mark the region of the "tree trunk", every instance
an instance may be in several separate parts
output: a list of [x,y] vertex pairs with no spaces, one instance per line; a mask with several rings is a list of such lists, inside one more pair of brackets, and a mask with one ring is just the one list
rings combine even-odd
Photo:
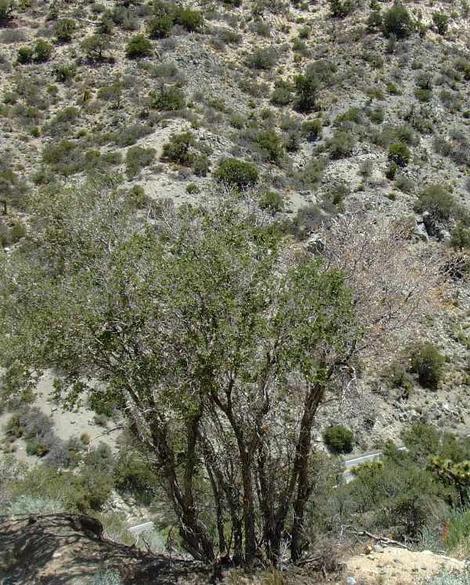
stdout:
[[305,509],[310,493],[309,468],[309,462],[311,450],[311,438],[312,428],[316,412],[323,397],[324,391],[323,385],[317,384],[310,388],[306,397],[303,415],[300,428],[296,452],[297,480],[297,491],[293,506],[294,516],[291,540],[291,558],[293,562],[298,561],[302,553],[303,543],[302,544],[304,521]]

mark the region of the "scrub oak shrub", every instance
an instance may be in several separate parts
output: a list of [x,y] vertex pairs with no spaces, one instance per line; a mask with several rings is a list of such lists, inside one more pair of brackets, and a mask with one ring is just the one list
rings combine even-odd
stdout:
[[34,62],[41,63],[46,62],[50,59],[52,52],[52,45],[48,42],[42,39],[39,39],[34,46]]
[[151,165],[155,158],[155,149],[151,148],[143,148],[139,146],[133,146],[128,149],[126,156],[126,168],[128,177],[131,178],[135,177],[144,167]]
[[454,228],[451,233],[451,237],[450,244],[454,249],[461,250],[467,249],[470,250],[470,227],[465,225],[465,222],[459,221]]
[[329,84],[336,70],[334,64],[327,60],[322,59],[307,66],[303,74],[297,76],[294,81],[295,95],[295,108],[302,113],[307,113],[315,110],[318,93],[322,87]]
[[194,160],[194,153],[192,152],[192,148],[195,144],[194,136],[189,132],[184,132],[182,133],[173,135],[168,142],[164,145],[161,160],[176,163],[185,166],[190,166]]
[[151,96],[152,101],[151,102],[153,107],[162,111],[175,111],[183,109],[185,107],[186,103],[184,91],[180,88],[176,86],[169,86],[163,85],[160,89]]
[[126,48],[126,56],[131,59],[136,59],[152,55],[152,45],[150,41],[142,34],[137,34],[132,37],[129,41]]
[[81,44],[81,48],[85,55],[87,59],[93,62],[97,62],[104,61],[106,58],[105,54],[110,48],[111,44],[110,37],[104,34],[94,34],[85,38]]
[[12,17],[15,6],[15,4],[14,0],[0,0],[0,22],[4,21]]
[[54,32],[57,42],[62,43],[66,43],[71,41],[74,33],[76,29],[76,25],[74,20],[67,18],[61,19],[55,24],[54,28]]
[[353,0],[329,0],[329,4],[331,15],[336,18],[343,18],[349,15],[354,10],[355,4]]
[[455,199],[446,186],[436,184],[432,184],[425,188],[420,194],[414,206],[414,210],[419,213],[429,212],[435,221],[445,221],[451,218],[457,208],[457,205]]
[[274,89],[271,96],[271,103],[277,106],[283,106],[287,105],[291,103],[293,99],[292,86],[289,82],[282,80],[275,82]]
[[210,169],[210,163],[207,154],[199,154],[194,156],[191,167],[195,175],[199,177],[203,177],[207,175]]
[[33,60],[33,49],[29,47],[25,46],[20,48],[18,51],[17,58],[17,62],[20,64],[27,64],[32,62]]
[[415,27],[411,16],[407,8],[397,1],[391,8],[384,13],[382,21],[382,29],[385,36],[390,38],[393,34],[398,39],[406,38],[408,36],[412,33]]
[[169,37],[173,28],[174,22],[173,18],[168,14],[162,14],[151,19],[147,26],[147,32],[148,36],[152,39],[160,39]]
[[258,48],[248,57],[246,62],[248,66],[253,69],[262,70],[268,70],[272,68],[276,63],[278,57],[277,55],[277,51],[271,47],[265,48]]
[[268,191],[261,194],[259,201],[259,205],[261,209],[268,211],[271,213],[278,213],[284,211],[284,200],[282,196],[278,192],[272,191]]
[[280,161],[284,154],[284,145],[282,140],[278,133],[274,130],[264,130],[257,133],[254,140],[256,146],[264,157],[270,162],[276,163]]
[[189,32],[197,32],[201,31],[204,25],[204,19],[202,14],[199,10],[195,10],[187,7],[181,6],[177,6],[173,12],[173,16],[174,22],[182,27]]
[[353,448],[353,431],[342,425],[334,425],[336,426],[331,426],[324,431],[323,436],[324,441],[328,449],[333,453],[339,454],[350,453]]
[[424,342],[412,348],[410,358],[410,370],[417,375],[420,385],[425,388],[436,389],[442,377],[445,358],[433,344],[429,342]]
[[304,122],[301,127],[302,134],[308,142],[314,142],[320,138],[322,133],[322,121],[319,119],[314,119],[312,120],[308,120]]
[[435,12],[432,17],[434,26],[439,34],[443,36],[447,33],[448,29],[448,25],[449,19],[448,15],[443,12]]
[[408,147],[404,143],[399,142],[399,143],[390,144],[388,154],[388,159],[391,163],[395,163],[399,167],[403,167],[407,166],[410,161],[411,157],[411,153]]
[[351,156],[356,142],[355,138],[351,131],[336,130],[331,139],[329,139],[326,146],[330,154],[330,157],[335,160]]
[[256,166],[248,162],[234,158],[229,158],[220,162],[218,167],[214,175],[215,179],[219,182],[242,190],[253,186],[258,182],[259,174]]

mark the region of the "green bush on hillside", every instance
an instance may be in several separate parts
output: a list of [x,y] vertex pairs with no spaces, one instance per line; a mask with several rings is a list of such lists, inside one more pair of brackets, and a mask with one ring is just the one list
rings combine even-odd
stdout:
[[433,184],[426,187],[420,194],[414,206],[414,210],[418,213],[422,213],[426,212],[430,213],[432,218],[437,221],[445,221],[451,218],[456,210],[457,206],[456,202],[452,194],[445,185]]
[[396,38],[401,39],[410,35],[414,29],[414,24],[411,16],[407,8],[397,1],[392,7],[384,13],[382,21],[382,29],[386,37],[394,35]]
[[172,135],[169,141],[164,145],[161,159],[168,162],[177,163],[181,165],[190,166],[194,159],[194,154],[192,151],[192,147],[194,146],[195,142],[194,136],[189,132],[183,132],[183,133]]
[[65,18],[58,20],[54,27],[54,33],[56,38],[58,42],[62,43],[66,43],[71,41],[74,33],[76,29],[76,24],[74,20],[69,18]]
[[127,44],[126,49],[126,56],[131,59],[136,59],[151,56],[153,51],[151,42],[142,34],[137,34],[130,39]]
[[254,186],[258,182],[259,176],[256,166],[251,163],[241,160],[233,158],[229,158],[220,162],[214,176],[217,181],[232,187],[235,187],[241,190]]
[[400,142],[389,145],[388,158],[391,163],[395,163],[399,167],[404,167],[408,165],[411,159],[411,153],[408,147],[403,142]]
[[16,6],[16,4],[15,0],[0,0],[0,22],[6,20],[11,17]]
[[328,428],[324,431],[323,436],[324,441],[328,449],[332,452],[338,454],[351,452],[353,448],[353,431],[342,425],[336,425]]
[[413,373],[417,374],[420,385],[426,388],[433,389],[437,388],[443,374],[443,369],[445,362],[445,358],[432,343],[427,342],[419,344],[412,350],[410,358],[410,366]]

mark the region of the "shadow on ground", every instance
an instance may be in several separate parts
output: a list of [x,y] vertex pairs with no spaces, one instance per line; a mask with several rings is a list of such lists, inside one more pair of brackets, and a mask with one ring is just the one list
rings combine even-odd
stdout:
[[109,570],[118,570],[124,584],[147,585],[174,585],[180,581],[204,583],[208,581],[208,575],[202,566],[194,562],[153,555],[140,551],[136,548],[118,544],[102,538],[102,529],[99,522],[87,516],[64,514],[42,516],[31,516],[14,520],[0,517],[0,585],[86,585],[98,571]]

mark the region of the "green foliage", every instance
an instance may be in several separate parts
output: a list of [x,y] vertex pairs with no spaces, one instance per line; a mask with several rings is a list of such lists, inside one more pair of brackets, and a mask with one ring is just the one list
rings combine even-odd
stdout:
[[275,130],[262,130],[255,135],[254,142],[257,147],[266,158],[270,162],[278,163],[282,158],[284,154],[284,147],[283,140]]
[[144,148],[137,146],[133,146],[128,149],[126,155],[127,174],[129,178],[135,177],[141,170],[143,168],[152,164],[155,158],[155,149],[151,148]]
[[247,65],[251,68],[259,70],[268,70],[272,68],[276,63],[277,59],[277,52],[274,48],[270,47],[264,48],[257,48],[247,59]]
[[[149,451],[149,465],[161,474],[186,546],[196,558],[211,559],[217,551],[215,506],[222,505],[229,531],[237,529],[224,498],[217,499],[207,476],[216,470],[229,498],[234,487],[237,518],[242,518],[243,507],[252,510],[253,534],[242,528],[242,539],[253,543],[253,552],[262,533],[262,500],[274,499],[275,509],[286,502],[279,470],[289,470],[303,419],[301,405],[333,390],[332,367],[340,374],[358,335],[352,297],[341,272],[323,267],[317,258],[301,254],[286,265],[283,233],[278,225],[261,219],[240,197],[224,197],[210,206],[181,205],[159,217],[155,210],[150,223],[147,213],[135,214],[126,194],[94,186],[55,191],[50,197],[43,193],[32,201],[35,246],[15,250],[1,266],[0,325],[11,333],[2,349],[2,363],[9,365],[23,357],[31,367],[59,367],[70,375],[71,393],[66,393],[71,404],[86,387],[78,372],[93,371],[93,386],[123,404],[122,415],[129,416],[128,401],[133,403],[132,431],[141,448]],[[99,460],[92,462],[86,455],[79,473],[57,472],[31,477],[21,487],[48,497],[63,493],[69,508],[99,508],[109,495],[113,472]],[[256,449],[246,466],[240,455],[233,423]],[[259,474],[258,458],[273,441],[281,447],[273,452],[266,449],[270,464]],[[243,187],[247,185],[246,175],[240,180],[240,165],[221,167]],[[171,495],[176,485],[183,486],[191,505]],[[267,479],[267,490],[250,494],[246,473],[252,487]],[[212,466],[211,445],[224,445],[217,455],[216,468]],[[289,497],[295,498],[300,486],[294,484]],[[258,178],[249,172],[248,183]],[[35,262],[23,261],[31,254]],[[286,511],[292,519],[293,505]]]
[[149,22],[147,26],[147,33],[151,39],[160,39],[169,37],[173,28],[174,24],[174,20],[170,14],[163,14],[158,16],[153,17]]
[[451,238],[450,243],[452,247],[459,250],[470,249],[470,227],[466,225],[466,223],[462,221],[459,221],[454,228],[451,233]]
[[148,461],[142,454],[130,449],[121,449],[113,470],[114,482],[116,489],[126,494],[130,494],[140,502],[148,505],[154,497],[159,479],[149,465]]
[[102,61],[106,59],[105,54],[109,49],[111,44],[109,36],[104,34],[94,34],[85,38],[80,46],[88,59],[93,62],[97,62]]
[[260,197],[259,202],[260,208],[268,211],[272,213],[278,213],[283,211],[285,206],[283,197],[278,192],[272,191],[268,191],[263,193]]
[[62,43],[66,43],[71,41],[74,33],[76,29],[76,25],[74,20],[69,18],[65,18],[57,21],[54,27],[54,33],[58,42]]
[[416,346],[412,351],[410,357],[411,372],[417,374],[419,383],[425,388],[436,389],[442,377],[445,358],[434,345],[428,342],[425,342]]
[[194,154],[192,148],[195,144],[195,140],[193,134],[189,132],[183,132],[183,133],[172,135],[169,141],[163,147],[162,160],[179,164],[186,166],[190,166],[193,162],[194,158]]
[[76,66],[72,63],[68,64],[64,62],[63,64],[59,64],[55,67],[53,71],[54,75],[56,81],[60,83],[65,83],[71,80],[75,77],[76,71]]
[[216,180],[229,186],[235,187],[241,190],[254,186],[258,181],[259,175],[256,166],[248,162],[233,158],[229,158],[220,162],[214,176]]
[[355,4],[354,0],[329,0],[329,4],[330,10],[332,16],[338,18],[343,18],[349,15],[355,9]]
[[282,80],[277,80],[275,84],[273,91],[271,95],[271,103],[277,106],[284,106],[290,104],[293,99],[292,89],[293,90],[292,86],[289,82]]
[[411,16],[406,7],[397,1],[392,8],[384,12],[382,23],[382,29],[386,37],[390,37],[392,35],[399,39],[405,38],[411,34],[415,27]]
[[191,32],[200,32],[203,28],[204,24],[204,20],[202,12],[198,10],[183,6],[176,5],[174,11],[173,16],[175,24],[182,26],[186,31]]
[[419,465],[405,454],[398,452],[391,446],[382,461],[367,465],[361,465],[355,469],[356,479],[343,489],[345,493],[344,500],[357,521],[357,514],[362,513],[361,522],[370,530],[383,530],[392,529],[395,537],[401,539],[407,538],[417,539],[424,528],[428,526],[435,529],[436,517],[444,519],[447,509],[445,501],[448,495],[447,489],[437,481],[431,472]]
[[367,30],[370,32],[375,32],[382,29],[383,24],[383,20],[382,13],[379,7],[374,7],[371,11],[368,17],[367,22]]
[[51,44],[43,39],[39,39],[35,44],[33,49],[34,53],[34,61],[40,63],[47,62],[50,58],[53,48]]
[[183,109],[186,105],[186,101],[184,91],[180,88],[174,85],[162,85],[152,96],[152,106],[161,111],[175,111]]
[[460,510],[453,513],[448,523],[444,543],[451,554],[459,554],[467,558],[470,553],[470,510]]
[[12,17],[16,4],[15,0],[0,0],[0,22],[8,19]]
[[319,60],[307,66],[303,74],[296,77],[294,81],[295,93],[295,106],[297,110],[303,113],[308,113],[315,109],[318,95],[321,88],[328,85],[331,81],[336,68],[330,61],[324,60]]
[[132,37],[128,42],[126,48],[126,56],[131,59],[136,59],[151,56],[153,52],[152,45],[150,41],[142,34],[137,34]]
[[33,62],[40,63],[47,62],[51,55],[53,50],[52,45],[43,39],[39,39],[32,48],[27,46],[19,48],[17,58],[19,64],[25,64]]
[[420,194],[414,206],[414,210],[419,213],[427,212],[430,213],[432,218],[437,221],[444,221],[449,220],[456,211],[457,205],[453,196],[446,186],[438,184],[431,184],[424,189]]
[[411,153],[407,145],[401,142],[390,144],[388,151],[388,160],[393,163],[399,167],[403,167],[407,166],[411,159]]
[[398,362],[393,362],[386,372],[386,375],[389,381],[391,386],[395,388],[403,388],[405,397],[408,397],[411,391],[413,382],[411,377],[409,373],[403,364],[397,361]]
[[317,118],[317,119],[308,120],[302,123],[302,128],[301,126],[302,133],[305,137],[308,142],[314,142],[320,138],[322,134],[323,127],[321,119]]
[[23,64],[27,64],[32,62],[34,54],[33,49],[27,46],[20,47],[18,51],[17,58],[18,63]]
[[337,159],[346,158],[352,155],[353,150],[356,143],[356,139],[351,131],[340,130],[336,130],[332,137],[327,141],[326,146],[332,159]]
[[353,448],[353,432],[349,429],[341,425],[334,426],[331,426],[324,431],[323,438],[326,445],[331,452],[338,454],[351,452]]
[[436,28],[438,33],[443,36],[447,33],[448,29],[449,18],[447,14],[443,12],[434,12],[432,16],[433,22]]

